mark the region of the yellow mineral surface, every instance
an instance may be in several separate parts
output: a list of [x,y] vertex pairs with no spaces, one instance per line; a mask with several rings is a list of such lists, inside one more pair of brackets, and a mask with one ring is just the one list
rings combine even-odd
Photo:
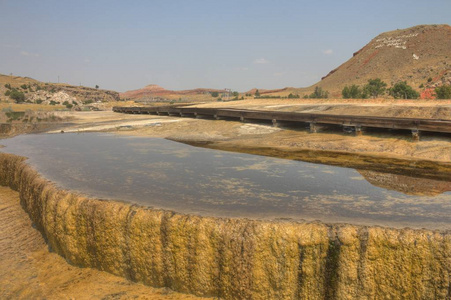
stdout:
[[126,203],[86,198],[70,192],[60,190],[42,178],[18,156],[0,153],[0,183],[19,192],[21,205],[47,241],[49,247],[74,266],[94,268],[140,283],[155,287],[166,287],[179,292],[202,296],[211,296],[226,299],[450,299],[451,254],[451,233],[442,231],[385,228],[337,224],[307,223],[202,217],[146,208]]

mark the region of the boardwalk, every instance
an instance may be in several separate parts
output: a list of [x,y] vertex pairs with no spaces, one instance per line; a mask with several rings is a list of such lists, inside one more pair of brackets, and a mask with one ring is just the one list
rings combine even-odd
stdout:
[[451,133],[451,120],[430,119],[408,118],[375,117],[371,116],[339,115],[289,112],[258,110],[254,110],[223,108],[203,108],[176,106],[160,106],[158,107],[113,107],[114,112],[134,114],[147,114],[166,115],[186,117],[196,117],[200,116],[209,117],[217,119],[221,118],[252,122],[253,121],[270,121],[276,126],[281,122],[291,122],[308,124],[312,133],[317,131],[318,126],[323,125],[337,125],[349,130],[353,130],[357,135],[361,134],[363,128],[380,128],[389,129],[410,130],[414,140],[418,140],[420,131],[447,133]]

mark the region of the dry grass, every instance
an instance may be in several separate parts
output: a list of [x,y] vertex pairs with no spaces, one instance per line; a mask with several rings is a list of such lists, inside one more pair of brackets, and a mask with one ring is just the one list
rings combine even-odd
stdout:
[[29,110],[34,111],[51,111],[62,110],[66,108],[65,106],[59,105],[52,105],[32,104],[28,103],[24,104],[20,104],[4,102],[0,102],[0,110],[9,109],[13,110],[14,111],[25,111]]

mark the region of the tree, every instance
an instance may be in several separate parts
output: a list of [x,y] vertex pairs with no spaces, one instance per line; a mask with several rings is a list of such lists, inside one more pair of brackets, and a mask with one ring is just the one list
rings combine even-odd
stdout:
[[364,93],[372,97],[372,98],[376,98],[381,95],[385,94],[387,84],[380,79],[381,78],[378,78],[374,79],[369,79],[367,84],[365,85],[363,89]]
[[317,86],[312,94],[309,95],[308,98],[319,99],[321,99],[328,98],[329,92],[327,91],[323,91],[323,89],[322,88]]
[[255,96],[258,97],[260,96],[260,93],[258,89],[257,89],[255,93]]
[[441,86],[436,88],[435,90],[437,99],[451,99],[451,85],[443,85]]
[[232,93],[234,97],[238,97],[239,96],[239,92],[235,91]]
[[360,99],[366,98],[366,94],[361,90],[359,86],[354,84],[355,85],[349,86],[351,87],[345,86],[342,91],[342,95],[344,99],[355,99],[362,98]]
[[219,92],[215,91],[213,92],[211,92],[212,97],[218,97],[219,96]]
[[389,94],[390,95],[394,97],[396,99],[416,99],[419,97],[419,93],[412,88],[411,86],[406,83],[406,81],[402,81],[397,83],[391,88],[388,90]]
[[25,101],[25,94],[22,92],[20,92],[18,91],[14,89],[10,92],[9,97],[12,99],[17,103],[21,103]]
[[98,89],[99,89],[99,85],[96,85],[95,88]]

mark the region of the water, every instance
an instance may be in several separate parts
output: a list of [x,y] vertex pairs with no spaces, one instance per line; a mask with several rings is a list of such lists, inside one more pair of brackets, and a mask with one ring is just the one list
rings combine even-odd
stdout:
[[[326,222],[347,222],[359,224],[422,227],[444,229],[451,229],[451,182],[419,179],[396,175],[329,166],[289,160],[199,148],[162,139],[129,137],[95,133],[78,134],[58,134],[24,135],[1,141],[5,147],[2,151],[28,157],[30,163],[45,177],[63,188],[77,191],[93,197],[126,201],[146,206],[173,210],[178,212],[225,217],[244,217],[260,219],[286,218],[296,220],[320,220]],[[399,191],[420,194],[424,195],[408,195]]]

